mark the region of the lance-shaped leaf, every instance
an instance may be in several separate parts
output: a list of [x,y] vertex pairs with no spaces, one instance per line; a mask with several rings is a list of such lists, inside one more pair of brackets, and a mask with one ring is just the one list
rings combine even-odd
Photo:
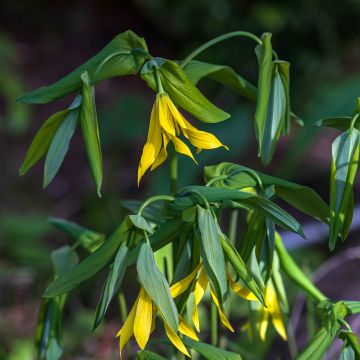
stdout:
[[290,92],[290,63],[286,61],[277,60],[273,62],[276,64],[282,83],[285,94],[285,112],[284,119],[283,132],[286,136],[290,133],[291,127],[291,117]]
[[144,288],[146,292],[155,303],[165,320],[174,331],[177,331],[179,320],[178,313],[174,302],[170,294],[169,286],[163,274],[159,270],[156,265],[151,247],[147,242],[143,242],[141,246],[137,262],[137,270],[140,282]]
[[349,315],[353,314],[357,314],[360,313],[360,301],[343,301],[343,302],[347,308],[348,312]]
[[126,241],[129,235],[129,229],[133,226],[126,221],[123,221],[121,225],[115,231],[96,251],[88,256],[80,263],[72,269],[53,281],[46,290],[44,296],[47,297],[54,297],[70,291],[76,287],[81,283],[95,275],[110,263],[119,247],[122,242]]
[[118,35],[97,54],[62,79],[51,85],[39,88],[20,97],[17,101],[27,104],[32,104],[36,103],[41,104],[47,103],[53,101],[71,93],[79,91],[83,85],[80,77],[86,70],[94,83],[110,78],[133,74],[137,74],[147,57],[143,52],[147,52],[147,47],[144,39],[139,37],[133,31],[127,31]]
[[349,331],[345,331],[344,330],[340,331],[339,336],[343,341],[343,347],[340,356],[339,360],[359,360],[360,358],[360,346],[359,341],[357,335]]
[[122,243],[115,257],[114,262],[111,266],[108,276],[104,285],[101,297],[97,307],[93,329],[94,329],[99,325],[103,318],[113,297],[118,290],[120,286],[125,272],[126,266],[126,260],[128,253],[128,248],[125,243]]
[[183,341],[186,345],[193,349],[198,353],[205,359],[210,360],[240,360],[243,358],[239,354],[218,348],[218,347],[202,342],[192,340],[188,338],[184,338]]
[[259,255],[258,258],[260,270],[266,283],[272,272],[273,259],[274,251],[275,231],[275,227],[273,221],[269,219],[265,219],[265,235],[264,240],[257,244],[258,252]]
[[70,114],[77,111],[81,104],[82,96],[76,96],[74,100],[68,109],[58,112],[49,117],[43,124],[38,131],[33,140],[26,154],[24,161],[21,166],[19,171],[19,175],[23,175],[39,161],[49,150],[51,144],[52,144],[54,137],[64,120]]
[[352,220],[354,203],[353,194],[353,185],[358,166],[359,152],[359,140],[360,133],[357,129],[353,129],[341,134],[335,139],[332,145],[332,160],[331,167],[330,190],[330,219],[329,244],[330,250],[334,249],[338,236],[345,240]]
[[23,175],[31,168],[47,153],[55,134],[60,125],[68,114],[68,110],[63,110],[54,114],[47,119],[40,128],[34,138],[27,152],[24,160],[21,166],[19,171],[19,175]]
[[63,231],[87,250],[90,252],[93,252],[99,248],[103,243],[105,239],[105,235],[83,227],[73,222],[58,218],[49,218],[48,221],[57,228]]
[[[345,131],[349,129],[351,123],[352,117],[348,116],[344,116],[342,117],[334,117],[321,119],[315,122],[314,125],[317,126],[321,126],[328,127],[336,129],[343,131]],[[359,131],[360,127],[360,123],[356,121],[355,126]]]
[[269,101],[270,96],[271,92],[271,84],[273,68],[272,56],[271,33],[264,33],[262,36],[262,45],[258,45],[255,49],[256,54],[258,59],[259,66],[258,87],[258,93],[256,109],[255,116],[255,131],[256,135],[259,145],[259,154],[262,154],[263,140],[265,133],[265,128],[268,111]]
[[154,67],[157,67],[160,74],[160,79],[164,89],[175,103],[178,106],[191,114],[201,121],[209,123],[216,123],[227,119],[231,116],[219,108],[209,101],[191,81],[179,64],[169,60],[161,59],[157,58],[152,60],[145,64],[141,72],[141,75],[144,81],[146,81],[147,85],[155,91],[158,91]]
[[227,290],[227,281],[224,254],[223,252],[215,218],[211,211],[198,206],[197,208],[198,216],[198,226],[200,238],[200,242],[201,254],[207,274],[210,280],[217,297],[222,304]]
[[167,359],[153,352],[146,350],[141,350],[136,353],[136,360],[165,360]]
[[83,83],[83,98],[80,116],[80,120],[84,141],[92,174],[96,184],[98,196],[101,197],[101,188],[103,176],[102,163],[102,157],[99,133],[95,99],[94,87],[92,86],[90,78],[87,72],[84,72],[81,76]]
[[260,302],[264,304],[264,297],[257,284],[246,267],[245,263],[235,248],[222,232],[220,235],[221,244],[226,257],[237,274],[246,285],[253,293],[259,300]]
[[79,113],[79,109],[77,108],[68,112],[65,118],[57,130],[53,138],[46,157],[44,167],[44,179],[43,184],[44,188],[47,187],[54,178],[59,170],[64,159],[69,149],[70,141],[74,134],[77,124]]
[[[193,191],[198,192],[207,199],[208,202],[222,202],[227,200],[231,200],[238,203],[244,207],[253,210],[270,218],[277,224],[290,231],[295,232],[304,237],[304,234],[300,224],[289,214],[271,201],[263,197],[246,192],[205,186],[190,186],[182,189],[181,193],[185,194],[190,193]],[[198,204],[204,205],[202,201],[199,198],[192,195],[186,195],[178,198],[169,205],[169,210],[178,212]]]
[[228,66],[212,64],[198,61],[192,60],[184,66],[184,71],[192,82],[196,84],[202,79],[206,77],[216,81],[232,90],[233,91],[255,102],[257,95],[257,88],[252,84],[248,81],[236,73],[232,68]]
[[268,175],[238,164],[224,162],[217,165],[210,166],[206,166],[204,170],[205,181],[207,182],[213,179],[219,179],[212,183],[212,186],[221,188],[242,190],[242,188],[258,186],[259,179],[263,186],[273,186],[277,196],[299,210],[309,215],[322,220],[324,222],[328,222],[329,212],[329,207],[314,190],[309,187]]

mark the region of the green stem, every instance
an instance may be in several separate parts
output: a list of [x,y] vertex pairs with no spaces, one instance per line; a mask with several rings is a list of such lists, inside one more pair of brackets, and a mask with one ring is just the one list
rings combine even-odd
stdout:
[[314,299],[320,302],[328,299],[313,283],[300,268],[295,262],[285,248],[281,239],[280,236],[275,236],[275,246],[277,253],[279,257],[281,268],[294,283],[301,288],[310,296]]
[[167,201],[173,201],[176,199],[172,196],[168,195],[157,195],[152,197],[151,197],[144,202],[141,206],[138,211],[138,214],[141,215],[141,214],[147,206],[156,201],[162,201],[160,200]]
[[211,344],[215,346],[217,346],[218,332],[218,325],[217,310],[216,306],[214,302],[211,302],[210,309],[210,324],[211,340]]
[[218,43],[233,37],[239,37],[237,36],[247,37],[252,39],[259,44],[262,45],[262,42],[260,38],[253,34],[245,31],[237,31],[225,34],[224,34],[213,39],[205,43],[196,49],[187,56],[181,63],[181,67],[184,68],[187,64],[201,53],[210,47]]
[[177,154],[174,148],[171,150],[170,157],[170,192],[173,194],[175,194],[177,190],[178,169],[178,163]]

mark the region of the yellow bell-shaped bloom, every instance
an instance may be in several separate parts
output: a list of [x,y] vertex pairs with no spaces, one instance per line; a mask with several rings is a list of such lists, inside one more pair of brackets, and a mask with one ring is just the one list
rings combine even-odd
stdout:
[[[272,280],[269,280],[265,288],[264,300],[267,307],[260,304],[257,311],[257,318],[255,326],[258,332],[259,336],[262,341],[265,341],[269,323],[270,319],[276,331],[280,336],[283,340],[287,341],[287,336],[285,326],[283,320],[281,309],[277,294],[274,286]],[[249,321],[242,328],[242,330],[247,330],[250,338],[253,338],[252,327]]]
[[[119,337],[120,359],[121,357],[123,348],[133,335],[140,348],[144,349],[149,339],[151,333],[155,327],[154,319],[158,311],[155,305],[142,286],[139,293],[139,294],[126,320],[116,336]],[[176,332],[168,325],[164,319],[163,320],[166,334],[175,347],[187,356],[190,356],[184,344]],[[180,315],[179,320],[178,331],[194,340],[199,340],[193,329],[185,321]]]
[[213,134],[199,130],[193,126],[186,120],[173,103],[167,93],[162,92],[157,94],[155,102],[152,109],[148,134],[147,141],[144,147],[138,169],[138,184],[146,171],[151,167],[151,171],[163,163],[167,157],[167,147],[170,141],[174,144],[175,150],[180,153],[190,157],[196,162],[190,149],[179,137],[180,133],[191,142],[190,143],[196,147],[198,152],[204,149],[214,149],[222,146],[227,149]]
[[[200,332],[200,324],[198,312],[198,307],[205,294],[208,287],[209,281],[205,268],[201,262],[188,276],[176,283],[170,286],[170,292],[172,297],[175,298],[185,292],[193,282],[195,282],[194,291],[194,306],[192,316],[192,320],[197,331]],[[219,317],[224,326],[228,328],[230,331],[234,332],[234,330],[226,316],[220,303],[214,291],[210,285],[210,292],[212,300],[216,306],[218,311]],[[229,278],[228,279],[230,284],[235,293],[245,299],[250,300],[256,300],[258,301],[254,294],[249,290],[245,288],[241,288],[238,284]]]

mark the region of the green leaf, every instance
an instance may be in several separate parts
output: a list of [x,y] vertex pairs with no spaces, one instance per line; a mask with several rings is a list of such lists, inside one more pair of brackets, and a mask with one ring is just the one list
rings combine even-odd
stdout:
[[[273,220],[275,223],[288,230],[296,233],[304,237],[303,231],[300,225],[293,217],[271,201],[263,197],[246,192],[205,186],[190,186],[182,189],[180,194],[186,194],[192,191],[198,192],[207,199],[208,202],[219,202],[229,200],[237,202],[249,209],[253,210]],[[169,205],[169,210],[180,211],[198,204],[203,204],[199,198],[192,195],[186,195],[188,196],[179,197]]]
[[198,218],[198,225],[200,241],[201,254],[207,274],[209,278],[214,291],[221,304],[223,303],[227,289],[227,280],[224,254],[222,248],[218,231],[218,225],[211,211],[198,206],[197,208]]
[[94,320],[93,331],[99,325],[103,318],[113,297],[118,290],[121,284],[125,271],[128,252],[128,248],[125,243],[122,243],[119,249],[116,254],[114,262],[111,267],[107,278],[103,288],[102,294],[96,310],[95,321]]
[[264,216],[257,213],[250,214],[244,238],[240,245],[240,249],[239,253],[246,264],[253,250],[257,243],[261,243],[265,236],[266,231],[265,224],[265,220]]
[[[142,212],[142,216],[147,220],[151,222],[157,224],[159,224],[163,223],[164,219],[164,201],[157,201],[148,205]],[[121,200],[120,203],[124,208],[130,211],[135,214],[138,213],[139,210],[143,203],[143,201],[135,200]]]
[[277,66],[274,66],[275,70],[275,73],[272,79],[270,93],[268,101],[268,107],[265,120],[263,127],[263,132],[260,137],[261,141],[260,146],[260,151],[261,159],[264,165],[269,164],[273,156],[279,138],[284,127],[286,110],[286,96],[284,87]]
[[347,308],[349,315],[356,314],[360,313],[360,301],[343,301],[345,305]]
[[346,308],[342,302],[338,302],[330,307],[328,314],[326,314],[321,325],[309,343],[301,352],[296,358],[296,360],[322,360],[323,356],[326,351],[330,346],[335,338],[340,328],[339,320],[343,320],[343,319],[346,314]]
[[360,346],[359,341],[357,335],[351,332],[343,330],[341,330],[339,334],[339,336],[343,341],[344,342],[343,347],[340,358],[340,360],[359,360],[360,358]]
[[63,121],[58,128],[53,138],[46,157],[44,167],[44,177],[43,188],[47,187],[56,175],[68,151],[71,139],[73,137],[76,127],[79,113],[79,109],[69,110],[69,111]]
[[258,93],[255,116],[255,131],[256,135],[259,145],[259,152],[262,156],[263,152],[263,139],[265,135],[265,129],[268,110],[269,100],[271,92],[271,84],[273,68],[272,56],[271,33],[264,33],[262,36],[262,45],[257,45],[255,50],[258,60],[259,65],[258,88]]
[[184,70],[189,79],[196,85],[200,80],[206,77],[216,81],[248,99],[255,101],[257,96],[257,89],[255,86],[239,75],[229,66],[219,65],[213,64],[192,60],[184,66]]
[[275,227],[273,222],[269,219],[265,219],[265,236],[262,242],[257,244],[258,251],[256,252],[259,254],[258,258],[260,270],[262,274],[264,281],[267,282],[272,272],[273,259],[274,251],[274,247]]
[[141,350],[136,353],[136,360],[166,360],[165,358],[153,352],[146,350]]
[[277,233],[275,236],[275,248],[280,261],[281,268],[291,280],[301,288],[309,295],[317,301],[321,301],[326,300],[326,296],[320,292],[320,291],[307,276],[298,266],[294,261],[285,248],[279,235]]
[[349,230],[353,214],[354,199],[353,198],[353,186],[358,166],[359,154],[359,145],[360,133],[357,129],[353,129],[341,134],[335,139],[332,145],[332,158],[330,184],[330,217],[329,244],[330,250],[334,249],[338,236],[345,240]]
[[209,123],[216,123],[227,119],[231,116],[210,102],[191,81],[179,64],[169,60],[161,59],[157,58],[152,60],[145,64],[141,72],[141,76],[150,88],[157,92],[158,90],[154,75],[154,67],[158,67],[162,85],[165,91],[175,103],[178,106],[191,114],[201,121]]
[[184,344],[193,349],[206,359],[209,360],[240,360],[242,359],[240,355],[229,351],[224,350],[212,345],[203,342],[197,341],[192,340],[188,338],[183,339]]
[[146,219],[141,215],[139,214],[135,214],[137,215],[128,215],[128,217],[135,227],[139,229],[143,230],[151,234],[153,231],[150,225]]
[[[334,117],[321,119],[315,122],[314,125],[319,126],[329,127],[343,131],[345,131],[349,129],[351,123],[352,117],[348,116],[344,116],[342,117]],[[357,121],[354,126],[359,130],[360,129],[360,125]]]
[[94,88],[91,84],[90,78],[87,72],[84,72],[81,76],[83,83],[83,98],[80,116],[80,120],[87,153],[92,174],[96,184],[98,196],[101,197],[101,188],[103,176],[102,167],[102,157],[97,117]]
[[285,119],[284,123],[283,132],[286,136],[290,133],[291,127],[291,119],[292,113],[291,115],[290,90],[290,63],[286,61],[275,60],[274,62],[277,66],[284,90],[285,94],[285,104],[286,102],[285,111]]
[[147,242],[143,242],[141,246],[137,262],[137,270],[140,282],[144,288],[146,292],[154,302],[167,323],[176,331],[177,331],[179,321],[178,314],[175,304],[170,294],[169,286],[163,274],[160,272],[155,263],[154,256],[151,247]]
[[80,77],[86,70],[94,83],[110,78],[133,74],[137,74],[140,70],[147,56],[143,51],[147,52],[147,47],[144,39],[139,37],[133,31],[127,31],[118,35],[97,54],[62,79],[51,85],[39,88],[20,97],[17,101],[26,104],[32,104],[36,103],[41,104],[53,101],[71,93],[79,91],[83,86]]
[[245,263],[239,254],[236,249],[226,237],[222,232],[220,235],[221,245],[226,256],[226,257],[235,271],[236,273],[259,300],[263,304],[265,304],[263,295],[257,284],[246,267]]
[[129,233],[128,231],[131,226],[128,222],[124,221],[117,229],[95,252],[91,254],[75,267],[58,278],[53,281],[46,290],[44,296],[47,297],[54,297],[65,293],[77,287],[81,283],[95,275],[111,262],[121,243],[127,240]]
[[78,257],[76,253],[70,246],[66,245],[52,252],[51,257],[54,269],[54,272],[56,276],[61,276],[73,268],[77,265],[79,261]]
[[48,151],[51,143],[54,137],[56,132],[60,125],[68,114],[69,110],[64,110],[54,114],[47,119],[40,128],[34,138],[27,152],[24,160],[21,166],[19,171],[19,175],[23,175],[39,161]]
[[308,187],[258,172],[247,167],[232,163],[224,162],[217,165],[204,167],[204,176],[206,182],[216,178],[220,179],[212,183],[212,187],[241,190],[241,188],[259,186],[255,177],[256,175],[264,186],[273,186],[277,196],[297,209],[324,222],[328,222],[329,212],[329,207],[314,190]]
[[105,239],[105,235],[85,228],[73,222],[58,218],[49,218],[48,221],[57,228],[63,231],[87,250],[90,252],[93,252],[99,248],[103,244]]

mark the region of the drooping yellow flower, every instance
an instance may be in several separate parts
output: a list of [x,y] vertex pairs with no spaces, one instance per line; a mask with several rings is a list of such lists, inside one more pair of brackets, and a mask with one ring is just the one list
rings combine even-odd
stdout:
[[[120,357],[121,357],[123,348],[130,339],[133,334],[136,341],[141,349],[144,349],[149,339],[151,333],[154,329],[155,325],[154,319],[158,311],[155,305],[142,286],[139,292],[139,294],[127,318],[122,327],[116,335],[119,339]],[[178,335],[167,323],[163,318],[166,334],[175,347],[187,356],[190,356],[184,344]],[[183,334],[195,340],[199,340],[193,329],[185,321],[180,315],[179,320],[178,331]]]
[[[258,332],[259,336],[262,341],[265,341],[268,327],[270,319],[276,331],[280,336],[283,340],[287,341],[287,336],[286,331],[278,298],[275,288],[271,279],[270,279],[267,284],[265,288],[264,300],[267,307],[262,306],[264,305],[259,304],[257,318],[255,326]],[[248,330],[251,338],[253,335],[251,326],[249,321],[242,328]]]
[[[190,274],[170,287],[170,292],[172,297],[175,298],[186,291],[195,279],[194,294],[194,306],[192,316],[192,320],[197,331],[200,332],[200,324],[198,312],[198,307],[205,294],[208,287],[209,281],[205,268],[201,262]],[[224,326],[228,328],[230,331],[234,332],[234,330],[226,316],[220,303],[216,295],[211,286],[210,287],[210,291],[211,297],[217,308],[220,319]],[[251,291],[241,287],[235,282],[229,278],[230,285],[236,294],[248,300],[258,300]]]
[[214,149],[222,146],[227,149],[213,134],[199,130],[193,126],[186,120],[173,103],[167,93],[163,92],[157,94],[155,102],[152,109],[148,134],[147,141],[144,147],[138,169],[138,184],[146,171],[151,167],[151,171],[162,164],[167,159],[167,146],[170,141],[173,143],[176,151],[190,157],[196,162],[189,147],[179,138],[180,133],[191,142],[190,143],[196,147],[198,152],[204,149]]

